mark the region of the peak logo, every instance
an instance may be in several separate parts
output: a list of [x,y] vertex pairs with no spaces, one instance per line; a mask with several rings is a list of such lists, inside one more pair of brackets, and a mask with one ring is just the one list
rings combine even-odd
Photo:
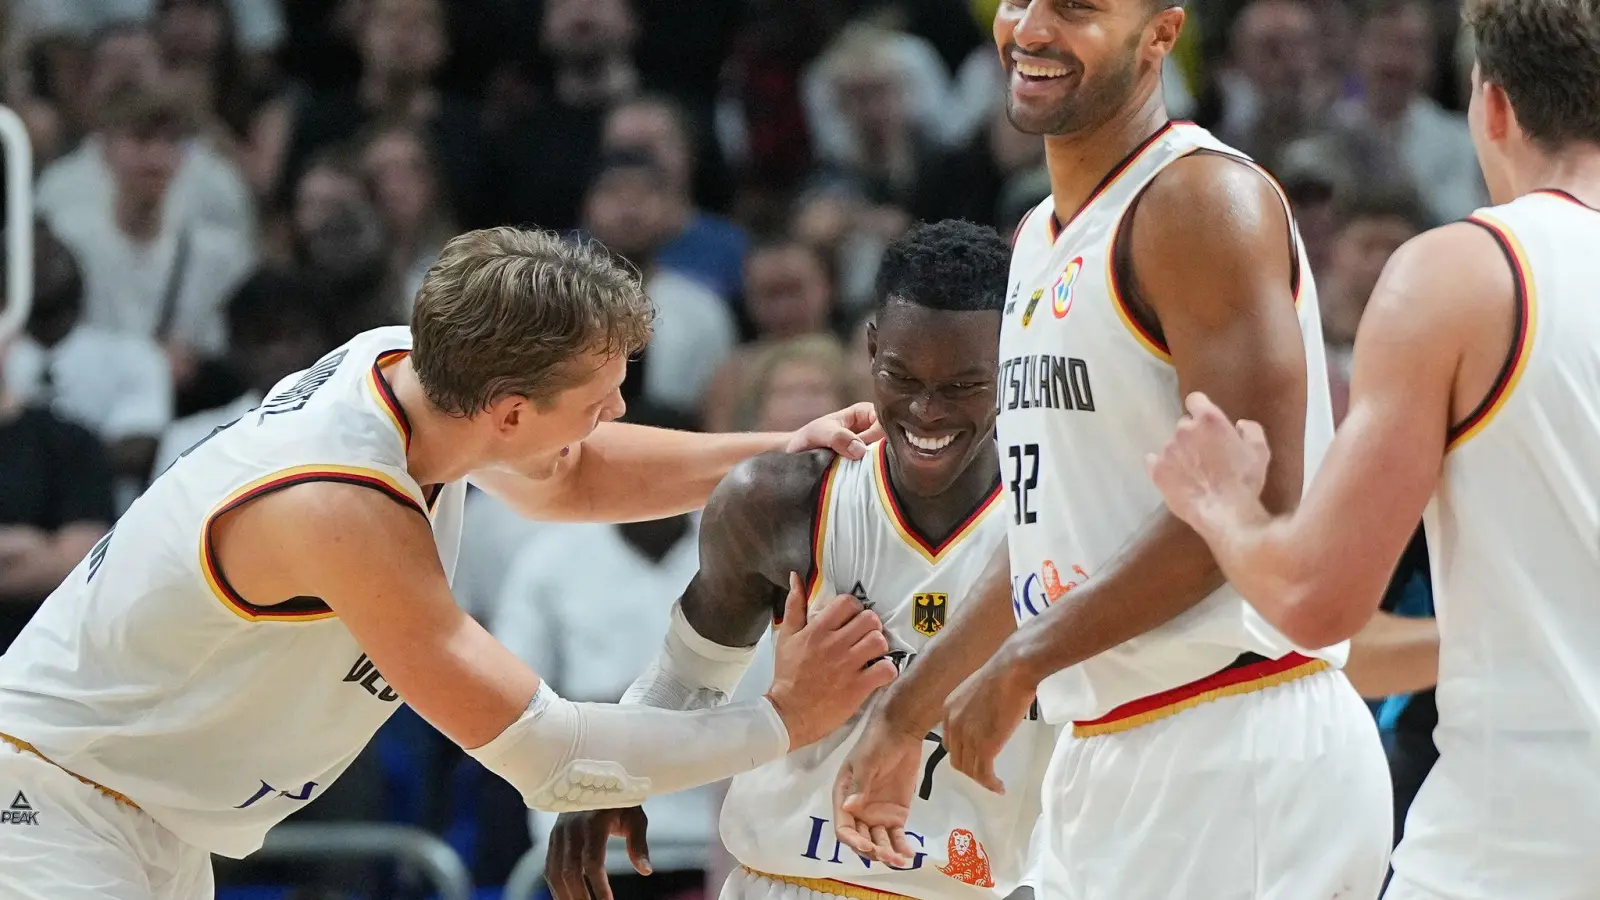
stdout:
[[8,808],[0,811],[0,825],[19,825],[34,826],[38,825],[38,813],[27,799],[23,792],[18,790]]

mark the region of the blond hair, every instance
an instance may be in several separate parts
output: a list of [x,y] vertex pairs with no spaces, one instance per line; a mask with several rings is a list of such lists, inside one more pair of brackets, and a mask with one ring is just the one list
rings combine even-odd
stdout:
[[471,416],[503,396],[516,395],[545,405],[559,393],[588,379],[594,368],[577,364],[585,354],[597,354],[607,359],[639,352],[650,338],[654,312],[635,271],[620,264],[599,244],[567,242],[551,231],[498,227],[464,233],[449,242],[424,277],[412,308],[413,364],[429,402],[451,415]]
[[771,344],[759,351],[745,368],[744,385],[734,410],[733,420],[739,430],[751,430],[759,420],[773,380],[780,369],[791,363],[801,363],[829,373],[834,379],[834,392],[842,402],[853,400],[846,351],[838,339],[828,334],[809,334]]

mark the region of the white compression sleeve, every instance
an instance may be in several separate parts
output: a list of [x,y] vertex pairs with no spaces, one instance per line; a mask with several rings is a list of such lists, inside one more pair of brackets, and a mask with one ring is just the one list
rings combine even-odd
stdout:
[[757,647],[731,647],[719,644],[700,635],[688,621],[681,608],[681,603],[675,603],[661,653],[625,693],[621,702],[675,710],[702,709],[716,707],[728,702],[756,654]]
[[521,717],[491,742],[468,753],[517,788],[530,808],[559,812],[637,806],[649,795],[669,793],[722,780],[783,757],[789,750],[789,735],[775,708],[765,699],[685,712],[640,706],[569,702],[561,698],[544,683]]

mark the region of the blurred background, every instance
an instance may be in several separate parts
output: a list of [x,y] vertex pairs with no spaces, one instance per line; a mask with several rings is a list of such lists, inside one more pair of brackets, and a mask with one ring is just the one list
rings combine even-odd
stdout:
[[[0,349],[0,650],[141,488],[196,439],[254,406],[271,385],[366,327],[405,322],[414,290],[444,241],[463,229],[517,222],[597,237],[639,268],[660,311],[658,330],[626,384],[630,420],[692,430],[784,430],[868,395],[863,317],[881,249],[916,220],[963,217],[1009,232],[1049,191],[1041,143],[1007,124],[991,28],[994,0],[0,0],[0,100],[24,117],[36,159],[36,293],[25,332]],[[1168,108],[1259,158],[1288,189],[1316,271],[1338,409],[1342,410],[1355,325],[1386,257],[1411,235],[1487,202],[1463,116],[1471,54],[1459,35],[1460,0],[1191,0],[1185,39],[1164,74]],[[475,493],[457,585],[460,602],[571,699],[614,702],[656,652],[672,602],[696,570],[696,518],[617,527],[531,524]],[[527,851],[540,854],[549,819],[530,819],[517,797],[403,708],[352,770],[293,823],[404,825],[461,864],[489,898]],[[321,840],[242,864],[218,861],[222,898],[410,898],[434,893],[419,863],[347,855]],[[654,877],[615,879],[618,900],[715,896],[727,866],[715,836],[716,788],[651,802]],[[1393,753],[1402,806],[1431,759],[1431,701],[1423,694],[1374,705]],[[1432,616],[1420,533],[1385,602],[1403,615]]]

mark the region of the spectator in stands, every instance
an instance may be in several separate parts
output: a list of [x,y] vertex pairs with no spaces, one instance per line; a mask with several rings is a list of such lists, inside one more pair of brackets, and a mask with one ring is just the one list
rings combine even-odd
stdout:
[[875,203],[849,182],[825,181],[802,194],[797,202],[789,233],[827,258],[835,275],[835,291],[840,308],[850,313],[863,311],[871,305],[871,293],[882,254],[888,244],[910,227],[913,220],[905,209],[891,204]]
[[1237,15],[1229,35],[1229,64],[1216,78],[1223,100],[1222,118],[1217,127],[1217,136],[1259,159],[1271,161],[1282,146],[1306,131],[1332,97],[1322,79],[1320,39],[1317,16],[1306,0],[1253,0]]
[[118,508],[124,508],[148,480],[157,438],[172,420],[174,396],[171,374],[160,346],[146,336],[111,331],[83,322],[84,288],[81,272],[71,252],[42,224],[34,230],[35,262],[33,304],[25,333],[16,338],[7,357],[4,380],[15,395],[33,405],[46,406],[56,415],[90,430],[104,445],[118,485]]
[[287,145],[292,110],[288,98],[271,79],[253,71],[251,63],[242,50],[231,3],[226,0],[156,0],[155,32],[169,76],[179,83],[179,90],[200,113],[205,132],[218,148],[230,157],[245,176],[256,201],[270,201],[278,184]]
[[602,142],[603,152],[638,152],[648,154],[665,174],[669,187],[669,235],[657,255],[657,263],[700,280],[724,299],[731,302],[739,291],[742,264],[750,241],[742,230],[727,220],[694,206],[692,191],[696,162],[695,148],[685,111],[676,101],[663,95],[647,95],[623,102],[612,109],[605,121]]
[[544,0],[539,39],[553,69],[547,96],[532,109],[509,124],[496,142],[493,175],[496,222],[531,223],[547,229],[564,230],[578,226],[586,192],[595,171],[605,117],[611,106],[637,93],[640,79],[631,53],[638,35],[638,24],[627,0]]
[[377,326],[409,322],[410,305],[389,273],[389,246],[381,217],[355,159],[341,149],[333,148],[318,152],[295,188],[291,217],[293,258],[302,273],[330,295],[331,321],[335,343],[342,343],[360,332]]
[[757,247],[750,255],[745,266],[743,293],[745,313],[754,330],[755,343],[738,348],[717,371],[706,391],[702,408],[703,420],[716,431],[728,430],[752,361],[766,345],[808,334],[829,332],[835,311],[832,280],[826,261],[812,248],[793,240],[781,240]]
[[[575,701],[616,702],[637,677],[667,628],[674,602],[698,571],[698,515],[684,515],[656,521],[614,525],[573,525],[542,530],[518,552],[506,575],[491,630],[504,645],[539,672],[560,695]],[[652,875],[647,880],[635,873],[625,854],[612,854],[609,863],[612,893],[619,900],[662,898],[702,887],[706,844],[716,831],[716,808],[712,788],[702,788],[649,799],[643,806],[650,821]],[[643,404],[631,406],[624,421],[693,431],[693,419]],[[554,822],[553,814],[533,812],[529,829],[541,844]],[[672,845],[691,844],[687,851]]]
[[270,389],[287,376],[307,368],[336,345],[329,324],[330,298],[311,281],[289,269],[265,266],[250,275],[227,302],[226,313],[230,365],[237,374],[243,391],[225,404],[195,413],[172,423],[162,435],[155,457],[155,472],[163,471],[185,451],[218,427],[231,422],[258,406]]
[[[120,24],[97,36],[89,51],[86,87],[78,99],[87,105],[85,126],[90,132],[75,150],[41,170],[35,191],[36,209],[55,226],[65,218],[109,216],[117,201],[117,180],[109,154],[106,117],[134,87],[160,91],[165,76],[158,45],[148,30],[136,24]],[[250,190],[239,168],[208,139],[186,127],[161,218],[168,226],[225,229],[251,242],[258,231]]]
[[450,49],[443,0],[368,0],[355,33],[361,60],[361,78],[355,88],[317,93],[294,120],[286,171],[291,183],[297,181],[319,149],[356,137],[362,130],[380,123],[403,123],[428,131],[438,149],[450,196],[457,211],[467,223],[479,223],[488,182],[485,177],[487,146],[475,106],[464,98],[440,90],[436,79]]
[[1356,54],[1362,89],[1361,98],[1341,103],[1334,112],[1343,125],[1375,137],[1386,152],[1387,168],[1408,174],[1435,221],[1448,221],[1463,217],[1488,200],[1464,115],[1445,110],[1427,94],[1438,76],[1432,9],[1426,0],[1374,0],[1365,9],[1359,25]]
[[1408,190],[1354,192],[1337,203],[1337,224],[1328,266],[1318,272],[1319,299],[1336,421],[1342,420],[1347,400],[1356,330],[1372,292],[1387,261],[1401,245],[1426,229],[1426,216],[1419,200]]
[[397,125],[380,128],[366,139],[361,164],[386,230],[389,247],[388,277],[396,287],[399,301],[404,308],[415,295],[428,268],[436,261],[446,242],[458,232],[436,154],[428,134],[411,126]]
[[1002,218],[1002,200],[1007,194],[1028,186],[1030,181],[1043,186],[1032,190],[1027,196],[1036,203],[1048,194],[1048,173],[1044,171],[1044,143],[1038,136],[1024,134],[1011,125],[1002,103],[996,105],[985,128],[963,147],[942,153],[923,171],[910,211],[916,219],[927,221],[956,218],[998,226]]
[[733,350],[736,340],[733,318],[726,304],[700,282],[656,264],[656,257],[670,226],[671,189],[666,176],[649,155],[617,153],[607,158],[586,199],[584,222],[587,233],[640,270],[645,288],[658,309],[654,332],[637,371],[630,373],[645,400],[690,415],[697,413],[711,376]]
[[197,381],[205,358],[218,356],[225,348],[221,308],[226,297],[254,266],[254,249],[235,232],[208,227],[190,220],[169,220],[168,192],[183,157],[183,144],[191,129],[182,104],[165,88],[132,85],[113,93],[103,113],[104,155],[113,175],[114,195],[109,208],[76,207],[52,217],[52,227],[77,258],[85,280],[84,322],[104,329],[158,340],[166,350],[179,396],[178,410],[186,409],[185,395],[202,395],[206,387]]
[[859,399],[852,395],[852,385],[844,350],[836,338],[828,335],[809,335],[776,344],[765,350],[751,363],[749,377],[734,416],[737,430],[760,431],[792,429],[816,416],[819,409],[838,408]]
[[25,406],[0,377],[0,653],[10,645],[45,598],[85,556],[110,527],[114,515],[112,475],[101,446],[86,429],[58,418],[43,407]]
[[[910,205],[923,170],[939,152],[942,145],[926,119],[919,119],[914,105],[919,95],[931,94],[943,102],[949,77],[933,50],[918,38],[859,24],[848,29],[817,65],[816,82],[825,86],[825,103],[811,106],[813,136],[821,149],[824,171],[848,181],[872,202]],[[925,68],[916,63],[925,56],[932,56]],[[910,52],[913,46],[924,52]]]

